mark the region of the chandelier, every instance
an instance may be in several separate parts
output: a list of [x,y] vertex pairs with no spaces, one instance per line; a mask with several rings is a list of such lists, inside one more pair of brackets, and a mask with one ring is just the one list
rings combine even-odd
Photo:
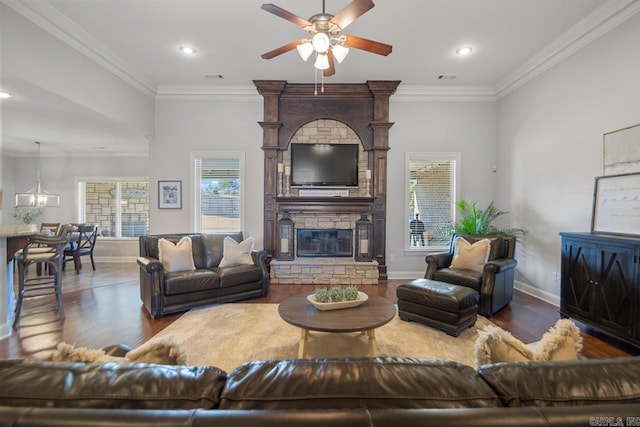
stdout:
[[15,207],[22,207],[37,208],[48,207],[60,207],[60,195],[49,193],[41,189],[40,172],[40,150],[41,142],[36,141],[37,149],[37,175],[36,186],[35,188],[23,193],[15,193]]

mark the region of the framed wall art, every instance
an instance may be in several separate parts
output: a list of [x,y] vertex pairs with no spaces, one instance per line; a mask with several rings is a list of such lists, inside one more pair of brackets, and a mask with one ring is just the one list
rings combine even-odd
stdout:
[[182,209],[182,181],[158,181],[158,209]]
[[596,177],[595,182],[591,232],[627,235],[640,235],[640,173],[624,174]]
[[610,132],[603,135],[603,171],[604,175],[616,175],[640,172],[640,124]]

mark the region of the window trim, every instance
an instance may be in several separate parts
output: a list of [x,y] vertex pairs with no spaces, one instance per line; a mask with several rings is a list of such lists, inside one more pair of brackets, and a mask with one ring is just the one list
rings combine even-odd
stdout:
[[[404,214],[405,219],[410,218],[410,180],[411,176],[410,169],[410,162],[413,160],[425,160],[429,161],[442,160],[447,160],[455,162],[452,207],[451,205],[453,221],[455,222],[457,214],[456,208],[456,204],[459,199],[460,192],[461,152],[405,152],[405,158],[404,199],[405,203]],[[405,220],[404,228],[403,247],[404,251],[408,253],[422,253],[438,251],[448,249],[448,246],[418,247],[410,247],[410,240],[406,237],[410,235],[410,228],[409,221]]]
[[[86,201],[82,186],[87,182],[117,182],[121,183],[134,182],[146,182],[150,187],[150,181],[148,176],[77,176],[74,178],[75,186],[76,220],[78,223],[86,221]],[[122,218],[121,217],[121,207],[118,203],[116,207],[116,215],[121,219],[116,224],[116,228],[115,232],[119,234],[121,231]],[[101,239],[107,239],[111,241],[126,240],[126,241],[137,240],[139,237],[110,237],[100,236]],[[118,191],[117,198],[121,196],[120,191],[117,186]],[[149,190],[149,204],[151,199],[151,190]],[[149,215],[152,206],[149,206]]]
[[240,163],[240,169],[239,173],[240,183],[239,187],[240,197],[239,203],[240,205],[240,228],[244,236],[245,220],[245,189],[246,153],[243,151],[196,151],[190,153],[190,181],[189,198],[191,202],[192,215],[190,217],[190,228],[196,232],[201,232],[200,213],[199,208],[201,201],[198,178],[196,175],[196,160],[206,158],[229,159],[238,159]]

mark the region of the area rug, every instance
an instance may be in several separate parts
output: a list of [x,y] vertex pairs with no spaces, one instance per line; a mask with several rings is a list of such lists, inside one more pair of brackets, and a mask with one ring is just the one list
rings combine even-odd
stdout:
[[[255,360],[289,359],[297,358],[301,330],[283,321],[277,313],[278,304],[240,303],[231,303],[190,310],[154,337],[174,335],[186,352],[189,365],[212,365],[229,372],[244,362]],[[412,322],[403,321],[396,315],[392,321],[376,330],[378,356],[397,356],[451,360],[474,366],[474,346],[478,329],[493,323],[479,315],[475,326],[464,331],[456,338],[432,328]],[[339,334],[311,332],[312,338],[309,343],[309,356],[318,358],[331,357],[356,357],[367,356],[368,344],[365,336],[359,333]]]

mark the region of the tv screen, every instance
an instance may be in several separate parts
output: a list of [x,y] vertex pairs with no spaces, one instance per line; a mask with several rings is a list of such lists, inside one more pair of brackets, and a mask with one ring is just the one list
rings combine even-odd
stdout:
[[358,144],[311,144],[291,143],[291,186],[296,187],[358,187]]

